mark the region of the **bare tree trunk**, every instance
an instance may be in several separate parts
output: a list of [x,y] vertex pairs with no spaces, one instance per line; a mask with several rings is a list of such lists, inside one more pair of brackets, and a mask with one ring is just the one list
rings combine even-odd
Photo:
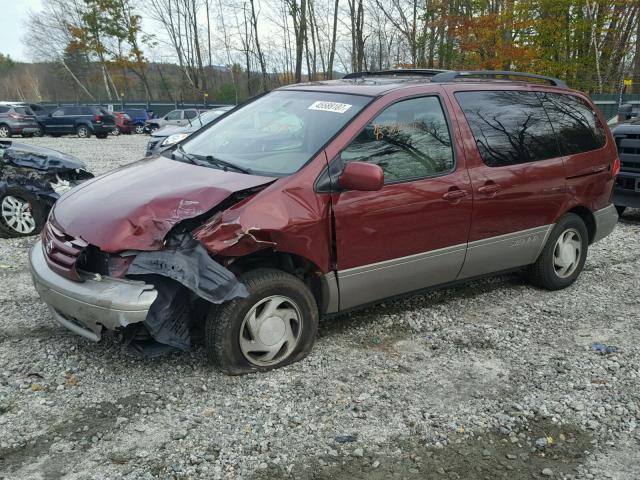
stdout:
[[636,21],[636,28],[635,49],[634,60],[633,64],[632,85],[632,93],[636,94],[640,93],[640,17]]
[[85,86],[76,76],[66,63],[63,58],[60,58],[60,62],[67,71],[78,85],[91,99],[95,101],[95,97],[91,94]]
[[266,63],[262,52],[258,35],[258,31],[257,18],[255,10],[254,0],[250,0],[251,10],[251,20],[255,37],[255,42],[257,53],[258,58],[261,69],[262,78],[261,85],[261,90],[265,93],[268,89],[268,77]]
[[334,6],[333,23],[332,37],[329,56],[328,65],[326,74],[325,78],[329,79],[333,79],[334,60],[336,51],[337,29],[338,15],[339,4],[339,0],[335,0]]

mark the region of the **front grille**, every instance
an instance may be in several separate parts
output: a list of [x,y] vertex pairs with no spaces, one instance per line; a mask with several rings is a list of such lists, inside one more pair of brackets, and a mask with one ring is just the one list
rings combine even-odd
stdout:
[[88,245],[84,240],[67,235],[49,221],[45,226],[42,232],[42,244],[48,265],[55,271],[61,275],[76,281],[81,281],[76,269],[76,263],[79,256]]

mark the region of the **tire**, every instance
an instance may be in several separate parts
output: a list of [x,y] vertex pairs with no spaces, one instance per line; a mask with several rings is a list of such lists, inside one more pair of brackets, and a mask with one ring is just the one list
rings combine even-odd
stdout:
[[[116,127],[109,133],[113,136],[118,136],[122,133],[118,127]],[[99,136],[98,138],[100,138]]]
[[10,128],[6,125],[2,124],[1,126],[0,124],[0,138],[10,138],[12,137],[12,133]]
[[[211,309],[205,325],[205,342],[209,359],[223,372],[230,375],[237,375],[257,371],[264,371],[281,367],[300,360],[307,356],[312,349],[317,331],[319,315],[317,306],[313,295],[307,286],[297,277],[277,269],[258,269],[244,274],[240,278],[249,291],[249,297],[233,300]],[[258,331],[253,331],[249,322],[250,313],[255,309],[256,313],[254,317],[259,324]],[[261,318],[271,308],[282,313]],[[260,355],[260,346],[265,347],[266,354]]]
[[91,133],[90,129],[86,126],[85,125],[81,125],[76,128],[76,133],[79,139],[80,138],[89,138],[91,137]]
[[135,133],[138,134],[143,134],[144,132],[144,125],[137,124],[136,126],[135,124]]
[[33,135],[36,137],[40,137],[44,136],[44,133],[42,128],[40,126],[35,133]]
[[625,206],[619,205],[615,205],[615,207],[619,216],[622,216],[625,211],[626,211],[627,207]]
[[571,213],[566,213],[557,223],[548,238],[544,248],[538,259],[530,268],[530,282],[539,287],[550,290],[557,290],[565,288],[573,284],[583,269],[588,250],[588,233],[585,223],[578,215]]
[[[27,192],[14,188],[9,187],[4,194],[0,194],[0,237],[9,238],[24,237],[37,234],[41,231],[45,223],[47,214],[46,208],[38,201],[36,197]],[[21,204],[28,204],[28,211],[17,212],[16,209]]]

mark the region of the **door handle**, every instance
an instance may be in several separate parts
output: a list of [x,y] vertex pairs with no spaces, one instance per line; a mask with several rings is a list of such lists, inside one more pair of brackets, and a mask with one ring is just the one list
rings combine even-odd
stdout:
[[500,186],[494,183],[488,183],[483,186],[478,188],[478,192],[487,195],[494,195],[500,190]]
[[467,192],[464,190],[457,189],[453,189],[443,194],[442,198],[446,200],[454,200],[459,199],[466,196]]

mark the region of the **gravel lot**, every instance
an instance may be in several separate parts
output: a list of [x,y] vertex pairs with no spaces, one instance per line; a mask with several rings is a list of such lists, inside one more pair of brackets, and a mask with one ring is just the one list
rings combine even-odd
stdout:
[[[574,287],[553,293],[530,288],[519,274],[507,275],[386,304],[324,322],[313,354],[302,362],[270,373],[227,378],[207,364],[202,346],[189,353],[148,360],[129,357],[113,339],[94,345],[55,325],[32,286],[27,269],[27,252],[34,239],[0,241],[0,478],[68,479],[107,478],[172,478],[421,479],[640,478],[640,348],[640,254],[640,210],[627,212],[612,236],[591,248],[585,271]],[[147,136],[123,136],[109,139],[43,138],[25,142],[56,148],[85,160],[93,172],[101,173],[141,157]],[[617,351],[605,355],[591,349],[594,341],[617,347]]]

